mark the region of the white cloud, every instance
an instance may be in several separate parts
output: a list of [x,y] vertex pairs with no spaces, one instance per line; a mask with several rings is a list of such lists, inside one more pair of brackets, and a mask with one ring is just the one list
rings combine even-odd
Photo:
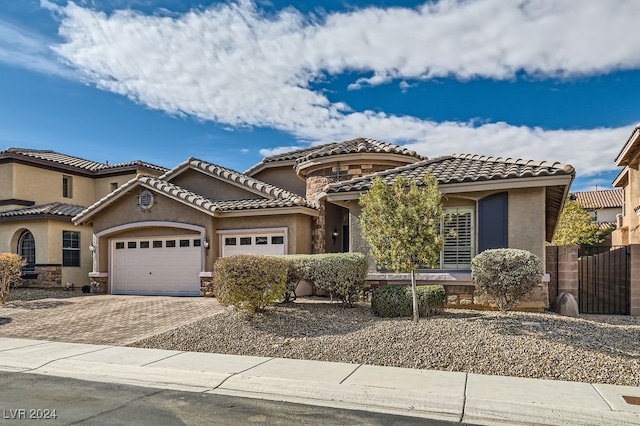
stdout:
[[265,157],[281,154],[287,152],[305,148],[306,147],[300,146],[279,146],[281,147],[259,149],[260,156],[261,155]]
[[51,41],[36,33],[8,22],[0,19],[0,62],[13,66],[29,69],[38,72],[68,78],[77,78],[74,74],[73,70],[62,64],[51,50],[49,46]]
[[372,77],[359,79],[348,87],[353,90],[398,79],[427,79],[439,77],[511,79],[520,71],[543,77],[566,77],[597,74],[640,67],[640,32],[634,30],[640,9],[638,0],[583,1],[565,0],[445,0],[415,8],[369,8],[311,18],[289,8],[268,16],[247,0],[238,3],[218,4],[203,10],[194,10],[178,17],[144,15],[129,9],[108,14],[69,4],[56,12],[61,19],[60,34],[66,42],[55,46],[56,53],[99,87],[128,97],[136,102],[177,115],[185,114],[233,126],[264,126],[287,132],[303,140],[326,141],[365,136],[393,142],[411,142],[416,149],[430,156],[458,151],[529,158],[553,159],[574,164],[582,174],[613,168],[612,160],[631,129],[546,130],[499,123],[477,125],[455,122],[436,123],[409,116],[396,116],[368,111],[351,111],[348,105],[332,102],[321,93],[310,89],[310,83],[328,74],[336,75],[347,71],[370,72]]

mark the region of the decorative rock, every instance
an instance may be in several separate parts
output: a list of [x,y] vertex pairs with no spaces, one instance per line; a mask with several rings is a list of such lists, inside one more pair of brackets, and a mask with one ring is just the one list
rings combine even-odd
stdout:
[[564,316],[568,316],[577,318],[579,315],[579,308],[577,303],[575,299],[572,294],[565,292],[559,294],[555,302],[555,311],[559,314]]

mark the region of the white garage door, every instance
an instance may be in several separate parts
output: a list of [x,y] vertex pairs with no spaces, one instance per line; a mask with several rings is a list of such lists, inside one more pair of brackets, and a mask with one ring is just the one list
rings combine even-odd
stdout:
[[225,234],[221,236],[222,257],[226,257],[238,254],[280,255],[286,254],[285,243],[285,236],[282,230],[277,232],[266,232],[250,234],[246,233],[232,234]]
[[117,239],[111,240],[112,266],[112,289],[114,294],[164,295],[178,295],[191,296],[200,294],[199,274],[201,270],[201,239],[196,236],[177,236],[142,238]]

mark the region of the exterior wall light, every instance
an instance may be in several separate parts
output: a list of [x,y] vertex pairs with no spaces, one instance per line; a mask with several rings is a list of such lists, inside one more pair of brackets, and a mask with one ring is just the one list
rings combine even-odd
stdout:
[[96,249],[95,245],[92,243],[90,243],[88,249],[89,247],[89,250],[93,253],[95,253]]
[[203,245],[205,249],[209,249],[209,242],[207,238],[205,237],[203,240]]
[[334,228],[334,232],[333,230],[332,234],[333,243],[335,246],[337,238],[339,234],[337,228]]

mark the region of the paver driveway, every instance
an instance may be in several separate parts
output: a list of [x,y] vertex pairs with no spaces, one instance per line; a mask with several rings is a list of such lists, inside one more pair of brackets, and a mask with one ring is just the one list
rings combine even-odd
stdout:
[[16,301],[0,307],[0,337],[8,337],[42,339],[57,341],[98,344],[125,345],[150,336],[155,335],[221,312],[224,308],[214,298],[184,297],[144,296],[90,295],[92,296],[59,299],[51,298],[28,301]]

